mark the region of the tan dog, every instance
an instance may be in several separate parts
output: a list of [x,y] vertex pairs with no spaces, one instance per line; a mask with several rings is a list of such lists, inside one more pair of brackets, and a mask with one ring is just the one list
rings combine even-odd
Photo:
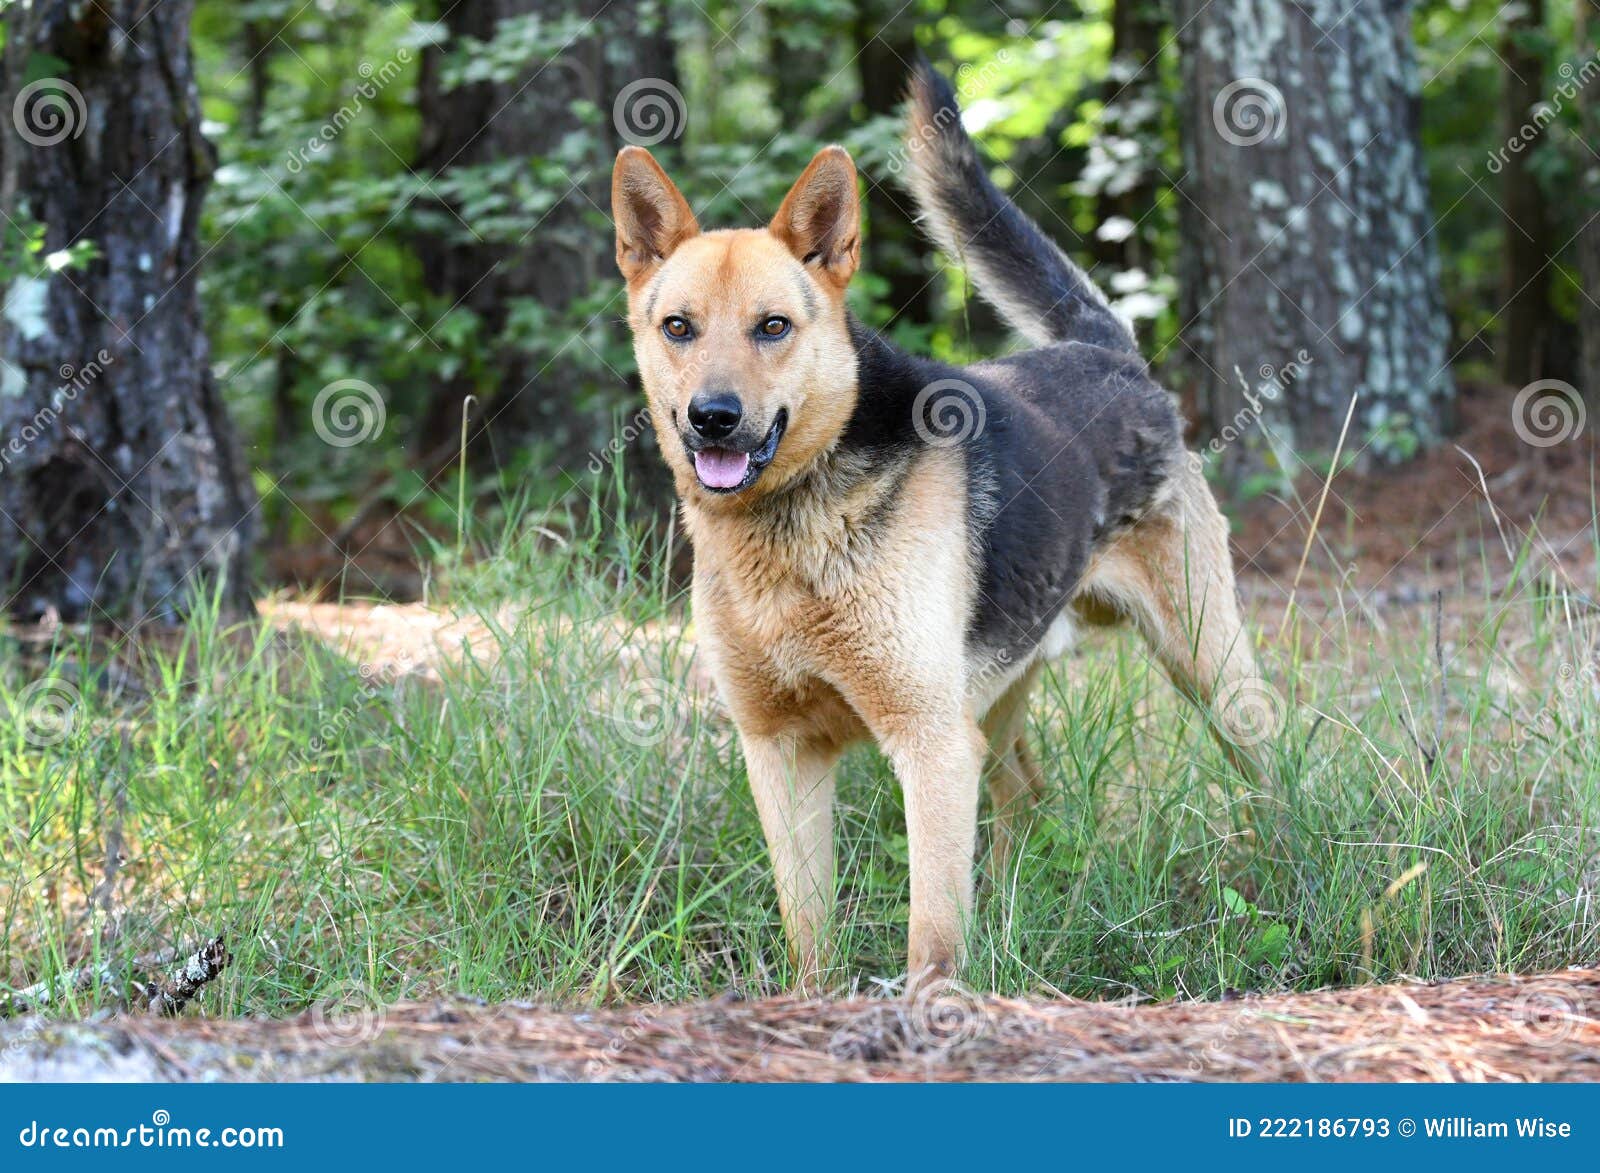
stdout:
[[[646,150],[625,148],[614,167],[613,210],[638,362],[662,453],[673,471],[695,552],[693,603],[699,640],[736,722],[776,876],[782,918],[802,985],[822,975],[834,899],[833,772],[846,745],[870,736],[889,758],[904,790],[911,870],[910,985],[958,967],[972,902],[980,780],[987,776],[996,814],[995,864],[1003,869],[1043,784],[1025,740],[1026,700],[1044,662],[1067,648],[1075,622],[1133,621],[1182,690],[1202,703],[1255,686],[1256,671],[1241,628],[1224,522],[1182,439],[1171,397],[1150,381],[1130,335],[1086,277],[988,181],[945,81],[928,69],[914,79],[910,150],[916,196],[947,254],[962,258],[978,287],[1038,349],[960,369],[900,353],[849,315],[844,294],[861,256],[856,172],[844,149],[829,146],[813,158],[766,229],[701,232],[687,202]],[[1254,772],[1250,719],[1217,702],[1212,725],[1241,767]]]

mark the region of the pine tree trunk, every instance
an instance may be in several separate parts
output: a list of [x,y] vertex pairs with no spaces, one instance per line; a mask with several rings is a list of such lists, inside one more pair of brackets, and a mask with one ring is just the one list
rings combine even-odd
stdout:
[[[39,0],[9,8],[1,102],[9,114],[0,143],[0,207],[10,221],[43,225],[44,248],[36,257],[20,258],[14,233],[5,250],[6,310],[0,342],[0,580],[12,612],[135,622],[176,618],[196,586],[218,587],[233,612],[250,607],[246,575],[254,500],[213,378],[197,290],[198,219],[215,158],[201,132],[188,33],[193,0],[101,0],[97,5]],[[56,272],[38,259],[92,241],[95,256],[87,265]]]
[[1164,6],[1160,0],[1115,0],[1112,18],[1112,70],[1105,87],[1107,104],[1102,120],[1105,134],[1139,146],[1141,163],[1135,180],[1098,194],[1095,223],[1102,228],[1113,221],[1131,222],[1135,227],[1125,235],[1095,238],[1095,259],[1115,271],[1151,268],[1153,260],[1145,235],[1151,228],[1149,221],[1156,199],[1156,167],[1148,157],[1159,149],[1162,96],[1159,64],[1165,20]]
[[[908,194],[889,177],[869,178],[867,196],[868,229],[864,239],[867,270],[887,283],[886,301],[893,316],[917,324],[927,324],[933,315],[935,289],[930,244],[913,219],[912,202]],[[870,116],[887,116],[897,114],[918,52],[914,36],[916,15],[897,0],[859,0],[855,31],[856,55],[863,105]]]
[[[1541,378],[1551,312],[1549,300],[1552,272],[1549,260],[1551,242],[1545,200],[1531,165],[1531,150],[1506,151],[1500,171],[1500,205],[1503,211],[1503,269],[1500,299],[1500,374],[1505,381],[1519,387]],[[1527,44],[1527,36],[1543,28],[1544,0],[1525,0],[1507,7],[1499,55],[1503,64],[1502,143],[1521,141],[1521,129],[1530,124],[1535,106],[1544,99],[1543,55]]]
[[810,89],[820,79],[816,73],[817,54],[796,47],[814,19],[783,6],[775,5],[767,9],[767,55],[770,72],[772,102],[785,129],[792,129],[800,123]]
[[[1578,387],[1584,399],[1589,428],[1600,430],[1600,303],[1600,229],[1600,163],[1585,157],[1579,164],[1583,190],[1588,198],[1581,206],[1582,225],[1577,244],[1580,269],[1579,325],[1582,348]],[[1580,61],[1600,52],[1600,0],[1578,0],[1577,39]],[[1600,96],[1592,85],[1583,92],[1581,112],[1587,140],[1591,145],[1600,141]]]
[[[593,378],[594,358],[584,344],[563,334],[562,345],[536,349],[502,337],[516,300],[535,301],[558,322],[575,300],[616,282],[613,238],[603,217],[609,206],[609,172],[615,153],[626,141],[616,125],[614,102],[629,85],[664,82],[675,86],[673,51],[658,2],[645,0],[474,0],[440,5],[450,41],[425,53],[420,91],[422,130],[417,172],[441,177],[459,169],[562,156],[564,191],[553,191],[554,206],[527,210],[527,231],[496,237],[477,232],[458,209],[440,209],[440,233],[417,242],[426,282],[446,303],[471,310],[481,319],[483,339],[505,343],[481,358],[494,383],[486,389],[470,371],[440,387],[413,443],[418,455],[454,450],[465,397],[488,392],[480,416],[508,438],[537,434],[581,454],[599,437],[573,432],[579,412],[576,391]],[[536,15],[552,29],[572,20],[581,23],[558,52],[530,61],[514,79],[447,86],[440,80],[444,58],[469,38],[489,43],[504,20]],[[663,111],[647,102],[664,87],[651,84],[633,108],[635,117],[648,119]],[[680,107],[666,115],[681,135],[686,115]],[[583,158],[573,158],[573,143],[584,143]],[[677,135],[664,135],[660,142],[670,149]],[[582,106],[598,113],[585,121]],[[617,399],[628,393],[619,381]]]
[[1272,450],[1332,450],[1352,394],[1360,395],[1347,449],[1393,460],[1440,438],[1447,426],[1455,388],[1447,365],[1449,329],[1439,295],[1431,213],[1418,136],[1418,82],[1413,63],[1410,0],[1310,0],[1294,5],[1176,0],[1184,89],[1185,171],[1181,209],[1182,365],[1202,407],[1202,438],[1231,481],[1272,464]]

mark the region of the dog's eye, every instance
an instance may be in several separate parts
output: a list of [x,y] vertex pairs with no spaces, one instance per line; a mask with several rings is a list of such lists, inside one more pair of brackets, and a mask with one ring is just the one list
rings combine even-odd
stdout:
[[759,332],[763,337],[771,339],[782,338],[791,330],[791,321],[781,316],[774,315],[764,319],[759,328]]
[[668,338],[681,341],[687,339],[692,336],[692,328],[687,320],[679,316],[670,316],[663,321],[662,329]]

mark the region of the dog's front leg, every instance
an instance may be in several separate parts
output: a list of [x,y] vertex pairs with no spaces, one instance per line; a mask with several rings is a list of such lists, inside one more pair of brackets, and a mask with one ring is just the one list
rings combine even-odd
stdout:
[[880,743],[890,758],[904,791],[911,879],[907,992],[929,982],[953,975],[963,962],[965,934],[973,906],[973,874],[980,781],[986,742],[976,723],[964,714],[953,713],[900,723],[880,735]]
[[748,773],[775,875],[780,910],[799,987],[812,992],[819,988],[828,960],[828,931],[835,899],[835,860],[833,836],[833,806],[840,749],[822,742],[792,735],[775,736],[740,734]]

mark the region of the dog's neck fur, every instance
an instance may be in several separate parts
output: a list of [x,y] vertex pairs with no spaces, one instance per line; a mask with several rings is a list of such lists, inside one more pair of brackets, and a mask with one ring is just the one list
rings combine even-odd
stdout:
[[927,363],[899,350],[850,314],[848,323],[857,361],[856,401],[850,419],[836,441],[786,484],[738,509],[708,509],[690,503],[686,509],[691,535],[706,544],[731,543],[825,594],[849,579],[871,555],[883,522],[920,451],[928,450],[916,440],[911,410],[916,394],[928,381]]

